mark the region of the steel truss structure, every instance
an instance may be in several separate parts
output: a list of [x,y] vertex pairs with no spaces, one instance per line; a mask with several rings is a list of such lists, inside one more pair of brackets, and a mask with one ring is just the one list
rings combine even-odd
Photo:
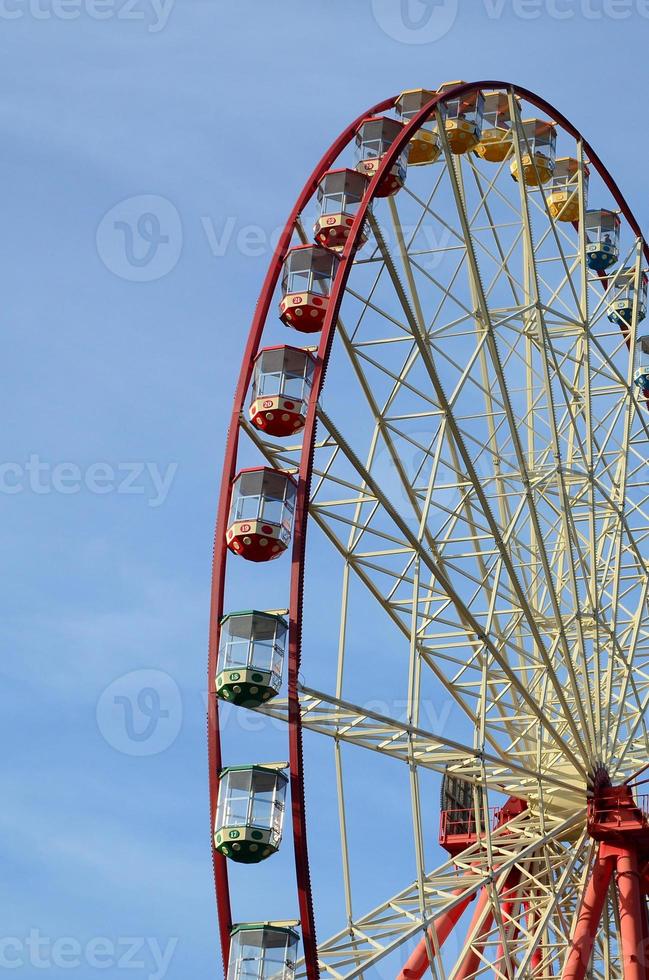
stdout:
[[[281,266],[290,246],[310,241],[316,187],[327,169],[348,164],[351,144],[362,119],[392,110],[396,97],[371,108],[342,133],[309,177],[280,237],[257,306],[241,368],[227,444],[215,541],[209,664],[209,753],[212,824],[218,802],[218,775],[224,763],[214,674],[233,561],[225,544],[232,480],[249,460],[296,473],[298,485],[291,558],[269,564],[266,574],[285,575],[290,618],[286,692],[258,710],[286,730],[290,757],[291,823],[303,952],[298,974],[335,980],[388,975],[414,980],[427,972],[444,980],[484,977],[649,978],[647,905],[649,833],[641,800],[632,794],[649,757],[645,716],[649,698],[648,535],[648,406],[633,382],[633,352],[641,320],[638,295],[649,250],[627,203],[594,150],[569,121],[541,98],[507,82],[462,83],[430,98],[387,151],[363,198],[342,252],[317,350],[313,387],[303,433],[274,440],[249,422],[247,411],[254,357],[279,327],[275,310]],[[380,856],[374,856],[377,905],[359,907],[353,857],[359,813],[350,805],[347,757],[380,765],[387,808],[394,774],[401,769],[399,809],[408,813],[409,872],[400,889],[384,895]],[[512,153],[499,164],[452,152],[443,123],[446,102],[475,90],[505,93],[511,118]],[[522,119],[539,113],[556,123],[561,154],[578,160],[579,219],[562,223],[551,214],[546,189],[510,177],[531,154]],[[451,773],[473,786],[470,833],[459,851],[433,864],[427,783]],[[325,851],[336,866],[336,891],[311,878],[310,861],[325,823],[307,818],[310,745],[333,752],[335,814]],[[620,265],[603,275],[589,270],[586,254],[586,201],[619,210],[622,220]],[[398,195],[377,197],[381,181],[418,132],[435,123],[443,152],[435,164],[410,169]],[[339,605],[327,611],[337,637],[324,651],[309,625],[310,581],[324,569],[339,584]],[[221,941],[226,964],[233,919],[227,861],[213,852]],[[622,269],[634,269],[636,306],[626,331],[606,316]],[[362,623],[380,623],[387,639],[373,682]],[[431,727],[423,705],[445,698],[457,723]],[[386,710],[391,682],[403,697],[404,712]],[[332,664],[328,673],[315,661],[314,648]],[[521,802],[517,812],[506,812],[508,799]]]

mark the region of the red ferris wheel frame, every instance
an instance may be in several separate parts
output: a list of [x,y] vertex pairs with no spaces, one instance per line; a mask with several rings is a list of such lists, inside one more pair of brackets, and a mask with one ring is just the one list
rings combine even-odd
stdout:
[[[549,102],[527,89],[505,81],[485,80],[458,85],[434,96],[403,129],[382,160],[357,211],[340,260],[320,338],[305,427],[299,471],[291,561],[288,649],[288,719],[292,826],[300,917],[306,972],[309,980],[319,978],[314,909],[309,868],[303,762],[302,731],[298,687],[302,640],[301,630],[308,508],[316,429],[316,406],[323,385],[341,303],[367,212],[385,173],[389,172],[416,132],[427,122],[439,104],[476,90],[504,89],[542,110],[576,140],[581,142],[585,153],[610,192],[636,238],[643,239],[642,232],[622,192],[596,152],[577,128]],[[398,95],[374,105],[352,122],[331,145],[308,179],[289,216],[277,244],[260,293],[244,353],[228,431],[217,515],[213,556],[208,669],[208,743],[210,806],[210,825],[213,832],[219,789],[219,773],[223,767],[215,680],[219,638],[219,623],[222,618],[228,553],[226,536],[231,487],[236,471],[240,419],[251,382],[253,367],[284,259],[290,247],[296,220],[314,193],[324,174],[353,138],[359,125],[367,118],[395,107]],[[232,918],[226,857],[217,852],[212,843],[212,851],[220,938],[224,969],[227,974]],[[643,256],[649,264],[649,245],[643,241]]]

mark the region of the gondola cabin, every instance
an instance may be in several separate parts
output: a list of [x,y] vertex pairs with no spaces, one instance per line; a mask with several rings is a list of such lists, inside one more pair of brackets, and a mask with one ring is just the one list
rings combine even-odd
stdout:
[[620,218],[617,212],[603,209],[587,211],[585,217],[586,255],[588,267],[593,271],[599,273],[604,272],[618,262],[620,247]]
[[505,92],[487,92],[484,97],[484,104],[483,123],[480,141],[475,148],[476,155],[489,162],[500,163],[507,159],[513,151],[509,98]]
[[645,272],[640,272],[639,292],[636,298],[636,284],[637,278],[635,268],[628,267],[620,270],[615,279],[613,286],[613,300],[608,309],[608,317],[609,321],[616,324],[626,333],[631,330],[634,316],[637,310],[637,323],[641,322],[646,318],[647,304],[647,276]]
[[649,394],[649,334],[638,338],[635,347],[634,370],[634,384],[640,388],[644,394]]
[[[362,200],[368,185],[368,177],[357,170],[341,169],[327,172],[318,185],[317,198],[320,209],[320,215],[314,228],[314,234],[318,244],[335,251],[342,251],[349,237],[355,214]],[[366,232],[362,231],[359,240],[359,246],[367,241]]]
[[[555,168],[556,146],[556,125],[550,121],[538,119],[527,119],[520,123],[519,141],[523,181],[528,186],[540,186],[546,183],[552,177]],[[517,182],[520,177],[518,160],[514,159],[511,164],[511,174]]]
[[446,770],[443,777],[440,798],[440,825],[439,844],[453,856],[457,854],[477,840],[476,801],[481,812],[482,808],[482,789],[470,783]]
[[280,304],[280,318],[284,324],[304,333],[313,333],[321,330],[328,307],[334,277],[339,260],[335,252],[320,246],[307,244],[292,248],[284,260],[281,285],[282,297]]
[[[444,126],[449,147],[452,153],[459,155],[463,154],[475,148],[480,141],[483,122],[484,98],[482,92],[475,90],[459,96],[452,96],[447,100],[440,103],[439,107]],[[442,94],[464,83],[459,80],[442,84],[437,93]]]
[[237,705],[255,708],[268,701],[280,691],[282,681],[285,646],[288,623],[280,614],[251,610],[227,614],[221,621],[217,662],[216,693],[221,699]]
[[[432,122],[430,119],[418,130],[409,143],[408,159],[408,166],[418,166],[435,163],[439,158],[442,152],[436,127],[433,116]],[[436,95],[435,91],[423,89],[415,89],[403,91],[397,100],[395,107],[402,121],[407,124]]]
[[220,775],[214,839],[216,850],[231,860],[238,863],[253,864],[265,860],[279,849],[282,837],[285,808],[285,799],[288,780],[285,763],[274,766],[255,765],[231,767],[223,770]]
[[[376,175],[386,154],[403,129],[403,123],[389,117],[373,117],[365,120],[361,123],[355,138],[357,157],[356,169],[370,180]],[[404,149],[390,169],[383,177],[379,183],[375,193],[377,197],[386,197],[394,195],[403,187],[406,178],[407,150]]]
[[288,346],[279,346],[262,349],[255,359],[253,372],[252,399],[249,409],[249,417],[255,426],[269,435],[282,438],[291,435],[301,430],[304,426],[315,366],[314,356],[308,351]]
[[261,923],[241,924],[234,927],[231,934],[227,980],[294,980],[295,975],[299,938],[295,928],[298,922]]
[[250,561],[263,562],[279,557],[287,548],[291,537],[297,487],[292,475],[269,467],[245,469],[239,473],[232,484],[230,513],[226,538],[228,549]]
[[[573,223],[578,222],[581,208],[580,191],[579,160],[567,157],[557,159],[551,182],[548,198],[548,208],[551,215],[555,220]],[[584,164],[582,181],[584,196],[584,207],[587,200],[589,173],[588,167]]]

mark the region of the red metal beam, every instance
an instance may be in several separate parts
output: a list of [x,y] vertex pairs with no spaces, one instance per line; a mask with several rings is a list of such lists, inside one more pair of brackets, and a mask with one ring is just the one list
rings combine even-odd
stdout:
[[[501,910],[503,922],[503,930],[508,938],[516,934],[518,930],[518,923],[511,921],[515,914],[516,905],[520,902],[520,895],[516,894],[516,891],[520,882],[520,871],[515,868],[510,876],[510,880],[503,893],[507,891],[511,894],[503,902]],[[496,966],[504,973],[504,967],[505,951],[501,940],[499,943],[496,956]]]
[[[225,538],[230,500],[230,487],[236,471],[239,436],[239,421],[250,385],[255,357],[258,351],[283,262],[290,245],[296,220],[313,195],[322,176],[354,137],[357,127],[366,116],[389,109],[394,103],[395,97],[378,103],[351,123],[332,144],[309,177],[290,214],[277,244],[260,293],[247,341],[233,404],[227,437],[214,540],[209,634],[208,679],[208,752],[210,807],[210,830],[221,947],[224,969],[227,974],[232,918],[226,858],[214,849],[213,836],[222,759],[218,702],[215,685],[220,628],[219,624],[224,612],[224,600],[228,551]],[[315,930],[309,881],[304,810],[304,798],[299,726],[299,715],[294,702],[291,725],[291,780],[296,866],[301,897],[300,906],[305,953],[310,980],[318,976]],[[296,658],[294,641],[293,658]]]
[[[475,896],[471,894],[455,906],[435,919],[428,931],[433,957],[435,956],[435,943],[432,937],[436,937],[437,946],[441,949],[450,934],[466,909]],[[428,968],[429,964],[428,944],[424,936],[419,943],[398,975],[396,980],[420,980]],[[456,889],[453,894],[461,894],[462,889]]]
[[582,896],[576,924],[569,953],[562,974],[562,980],[584,980],[590,959],[608,890],[615,866],[615,855],[605,852],[605,845],[600,845],[594,865],[585,891]]
[[[489,903],[489,894],[487,889],[483,888],[480,892],[478,901],[467,933],[469,937],[477,930],[474,942],[479,950],[483,948],[493,921],[493,909],[486,910]],[[465,956],[455,980],[467,980],[475,974],[481,961],[477,949],[471,949]]]
[[649,917],[647,909],[647,904],[646,897],[642,888],[642,882],[640,882],[641,925],[642,933],[642,959],[644,970],[643,975],[645,980],[649,980]]
[[[530,933],[534,934],[538,920],[538,911],[532,907],[528,900],[523,903],[524,910],[527,916],[527,926]],[[543,953],[540,945],[538,943],[532,955],[531,964],[532,970],[535,971],[540,968],[543,960]]]
[[616,882],[618,898],[622,952],[622,973],[625,980],[645,980],[646,974],[644,960],[641,895],[637,855],[636,850],[629,848],[618,848]]

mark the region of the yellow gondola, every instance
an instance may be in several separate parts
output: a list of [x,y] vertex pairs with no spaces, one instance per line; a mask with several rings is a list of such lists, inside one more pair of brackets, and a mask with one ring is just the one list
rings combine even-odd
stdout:
[[511,119],[509,107],[509,98],[505,92],[489,92],[485,96],[483,127],[480,141],[475,148],[475,154],[490,162],[501,163],[511,155],[513,147],[511,128]]
[[[408,166],[418,166],[435,163],[441,155],[441,148],[434,119],[430,120],[421,127],[410,142],[409,147]],[[408,122],[436,95],[435,90],[417,89],[403,91],[396,102],[395,107],[404,123]]]
[[[548,206],[551,216],[556,220],[573,223],[579,220],[580,208],[579,185],[579,161],[574,158],[566,157],[557,159],[548,198]],[[589,176],[589,168],[584,164],[583,174],[584,208],[586,206]]]
[[[534,119],[522,120],[520,137],[521,159],[524,183],[529,186],[539,186],[546,183],[552,176],[555,168],[556,136],[555,123],[546,120]],[[519,180],[519,165],[516,159],[511,162],[511,173],[515,180]]]
[[[474,90],[440,104],[441,113],[449,146],[452,153],[460,155],[472,150],[480,141],[482,127],[484,100],[482,92]],[[442,93],[463,84],[462,80],[444,83],[437,92]]]

